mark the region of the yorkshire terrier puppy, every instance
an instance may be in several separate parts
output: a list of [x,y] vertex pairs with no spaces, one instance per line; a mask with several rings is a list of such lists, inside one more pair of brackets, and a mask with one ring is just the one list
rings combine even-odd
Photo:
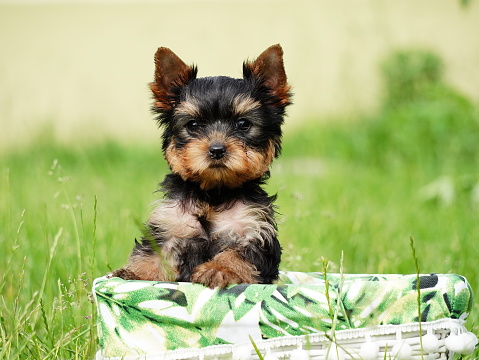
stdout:
[[271,283],[277,279],[282,247],[277,240],[274,201],[277,196],[269,196],[261,187],[269,177],[269,165],[280,154],[283,118],[291,97],[283,62],[283,51],[279,44],[265,50],[256,60],[244,62],[242,80],[223,76],[197,78],[197,68],[186,64],[168,48],[159,48],[155,56],[155,80],[150,85],[154,98],[153,112],[157,114],[158,124],[163,127],[162,144],[165,157],[171,170],[161,185],[164,196],[146,224],[148,234],[135,246],[126,266],[111,275],[127,279],[194,282],[213,288],[238,283]]

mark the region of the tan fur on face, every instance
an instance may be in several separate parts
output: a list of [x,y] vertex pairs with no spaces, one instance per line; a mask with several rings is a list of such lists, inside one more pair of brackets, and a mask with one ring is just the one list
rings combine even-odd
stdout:
[[198,102],[195,98],[191,96],[187,96],[185,101],[182,101],[175,109],[175,113],[178,114],[183,115],[187,115],[193,118],[195,118],[199,116],[200,112],[199,104]]
[[235,115],[242,115],[255,110],[259,108],[261,106],[260,102],[259,102],[248,96],[243,94],[235,97],[233,101],[233,110]]
[[242,142],[236,139],[227,138],[224,142],[227,152],[224,158],[219,161],[210,159],[208,152],[212,141],[206,138],[192,141],[180,149],[176,149],[175,143],[173,138],[165,153],[167,160],[173,172],[179,174],[184,180],[188,180],[199,183],[201,188],[205,190],[211,189],[215,187],[224,186],[230,188],[235,188],[240,186],[247,181],[261,177],[267,171],[269,166],[275,155],[275,148],[271,141],[266,151],[262,152],[250,148],[246,148]]

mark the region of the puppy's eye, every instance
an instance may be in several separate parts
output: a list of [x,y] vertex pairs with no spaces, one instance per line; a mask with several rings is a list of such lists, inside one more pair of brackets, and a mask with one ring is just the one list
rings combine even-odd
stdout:
[[244,131],[244,132],[249,130],[251,126],[251,124],[247,119],[241,118],[239,119],[238,119],[235,125],[235,127],[237,130]]
[[190,131],[193,132],[198,130],[200,126],[199,122],[195,120],[191,120],[186,124],[186,128]]

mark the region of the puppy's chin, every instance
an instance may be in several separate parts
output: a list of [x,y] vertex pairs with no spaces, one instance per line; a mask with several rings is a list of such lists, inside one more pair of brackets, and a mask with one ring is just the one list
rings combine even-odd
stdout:
[[222,169],[227,169],[227,167],[225,163],[221,161],[214,161],[209,164],[208,169],[214,170],[215,169],[221,170]]
[[246,182],[262,176],[267,171],[268,167],[266,165],[264,171],[252,171],[255,169],[247,169],[243,167],[236,168],[231,166],[228,162],[209,162],[209,166],[195,167],[190,167],[186,168],[176,165],[172,168],[173,172],[181,176],[183,180],[198,183],[201,189],[205,190],[209,190],[221,188],[229,188],[231,189],[240,187]]
[[204,190],[210,190],[216,188],[220,188],[224,187],[229,188],[237,188],[244,184],[247,180],[253,180],[248,178],[248,174],[236,171],[235,169],[231,169],[223,165],[214,165],[207,168],[200,172],[193,174],[188,179],[188,180],[199,183],[200,187]]

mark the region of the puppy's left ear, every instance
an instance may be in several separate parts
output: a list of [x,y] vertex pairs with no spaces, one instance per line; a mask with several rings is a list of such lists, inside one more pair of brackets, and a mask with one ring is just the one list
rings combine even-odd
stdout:
[[155,77],[154,82],[150,83],[150,89],[152,90],[155,100],[154,106],[160,109],[167,109],[173,107],[172,98],[174,97],[176,88],[186,85],[188,82],[196,77],[197,71],[196,67],[187,65],[174,53],[170,49],[165,47],[160,47],[155,54]]
[[243,70],[244,76],[247,77],[248,73],[252,73],[255,77],[260,79],[263,85],[267,87],[274,96],[279,100],[280,104],[285,105],[289,104],[291,95],[290,91],[291,87],[287,84],[287,79],[283,63],[283,52],[282,47],[278,44],[271,46],[262,53],[260,55],[257,59],[252,62],[245,62]]

